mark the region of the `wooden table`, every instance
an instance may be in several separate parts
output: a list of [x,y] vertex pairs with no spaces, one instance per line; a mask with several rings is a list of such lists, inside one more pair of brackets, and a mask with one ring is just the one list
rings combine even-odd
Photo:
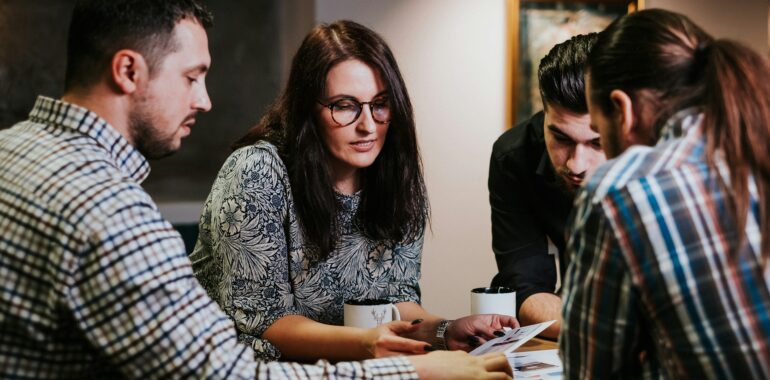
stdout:
[[522,352],[543,350],[554,349],[558,349],[558,342],[537,337],[536,337],[528,341],[519,348],[514,351],[517,352]]

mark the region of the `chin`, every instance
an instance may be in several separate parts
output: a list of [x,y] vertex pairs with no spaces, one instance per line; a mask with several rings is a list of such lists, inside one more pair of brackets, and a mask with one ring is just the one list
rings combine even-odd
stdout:
[[358,169],[364,169],[369,167],[373,164],[374,160],[370,160],[365,161],[361,161],[351,162],[350,165],[355,168]]
[[367,153],[369,154],[364,155],[360,155],[354,156],[350,162],[350,165],[359,168],[365,168],[371,166],[377,158],[378,154],[372,154],[372,152]]

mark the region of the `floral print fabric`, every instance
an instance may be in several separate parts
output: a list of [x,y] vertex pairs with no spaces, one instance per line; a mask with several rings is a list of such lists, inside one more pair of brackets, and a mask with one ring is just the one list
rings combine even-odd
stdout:
[[253,347],[261,359],[276,359],[281,355],[274,346],[258,337],[275,321],[287,315],[301,315],[326,324],[341,325],[343,321],[343,305],[346,300],[375,298],[398,302],[419,302],[420,294],[419,285],[422,239],[401,244],[372,240],[363,235],[355,217],[360,199],[360,192],[352,195],[336,194],[340,211],[336,217],[340,239],[327,259],[316,259],[314,245],[305,243],[294,208],[292,194],[286,167],[272,144],[261,141],[253,145],[236,150],[227,160],[220,171],[202,211],[199,237],[191,258],[196,276],[209,294],[235,322],[240,341]]

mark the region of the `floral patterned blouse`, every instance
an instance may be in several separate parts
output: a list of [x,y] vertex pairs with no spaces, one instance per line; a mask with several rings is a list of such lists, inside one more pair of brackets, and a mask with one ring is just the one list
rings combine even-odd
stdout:
[[393,244],[369,239],[363,235],[354,218],[360,199],[360,192],[350,195],[337,193],[336,197],[341,206],[337,217],[340,239],[327,259],[321,260],[312,255],[313,247],[306,243],[295,210],[287,170],[274,145],[261,141],[254,145],[238,149],[228,158],[218,175],[202,211],[198,241],[191,257],[196,277],[211,296],[235,322],[240,341],[253,347],[260,358],[271,360],[279,358],[280,354],[274,346],[258,337],[276,320],[288,315],[301,315],[325,324],[339,325],[343,324],[343,304],[346,300],[370,298],[387,299],[393,302],[420,301],[419,281],[423,238],[404,244]]

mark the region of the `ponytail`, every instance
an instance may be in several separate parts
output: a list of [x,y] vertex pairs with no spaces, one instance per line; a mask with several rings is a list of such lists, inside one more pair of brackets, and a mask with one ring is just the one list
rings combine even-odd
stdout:
[[[705,118],[703,128],[707,146],[707,158],[710,164],[715,164],[717,152],[721,151],[730,173],[729,183],[732,190],[732,213],[739,232],[745,229],[750,202],[749,176],[754,176],[759,200],[759,225],[762,238],[761,247],[763,266],[767,264],[770,252],[770,180],[770,66],[766,58],[738,43],[725,40],[715,40],[706,50],[706,62],[703,73]],[[742,232],[736,249],[746,242]]]
[[591,76],[591,101],[599,106],[605,114],[611,114],[613,107],[610,94],[615,89],[623,90],[639,105],[655,108],[654,116],[645,119],[646,111],[636,115],[653,133],[654,137],[660,136],[660,129],[675,112],[690,107],[701,107],[704,111],[703,131],[706,142],[706,159],[711,166],[718,167],[723,163],[729,168],[729,178],[720,178],[721,184],[730,195],[728,208],[739,235],[736,242],[729,242],[736,253],[746,244],[744,233],[751,204],[753,190],[749,185],[751,176],[756,184],[762,242],[763,267],[770,261],[770,64],[767,59],[745,46],[728,40],[716,40],[685,16],[661,9],[651,9],[634,13],[616,20],[601,33],[588,58],[588,70]]

